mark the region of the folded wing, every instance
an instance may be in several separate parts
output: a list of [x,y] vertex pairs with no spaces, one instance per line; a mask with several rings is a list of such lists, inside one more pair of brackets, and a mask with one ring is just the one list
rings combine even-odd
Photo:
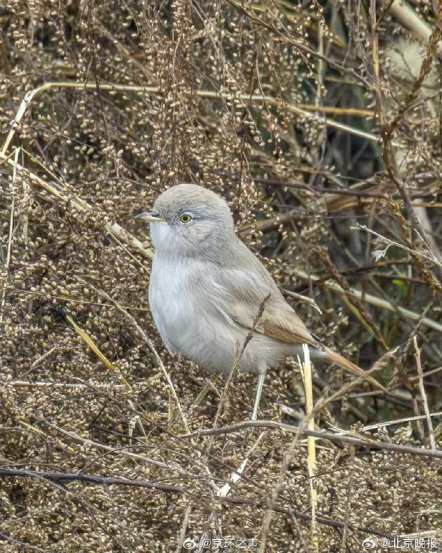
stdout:
[[219,287],[223,289],[223,293],[218,296],[217,309],[227,318],[247,329],[251,330],[265,301],[264,311],[255,327],[255,332],[268,336],[279,341],[295,345],[305,344],[322,350],[327,358],[352,373],[367,380],[377,387],[388,393],[386,389],[370,375],[359,367],[336,352],[319,344],[308,330],[302,321],[286,301],[268,273],[270,281],[266,276],[240,270],[230,270],[222,272],[219,276]]
[[296,345],[305,343],[311,346],[317,346],[317,343],[302,321],[286,301],[273,281],[265,280],[260,275],[240,270],[228,270],[219,275],[220,279],[219,283],[227,293],[217,298],[220,300],[219,307],[229,318],[246,329],[251,329],[266,299],[264,310],[258,322],[255,327],[255,331],[280,341]]

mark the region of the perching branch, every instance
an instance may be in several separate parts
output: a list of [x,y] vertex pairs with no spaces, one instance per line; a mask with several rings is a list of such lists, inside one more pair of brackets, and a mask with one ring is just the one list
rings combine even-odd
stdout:
[[[407,454],[442,459],[442,450],[426,449],[410,446],[406,446],[374,440],[364,437],[347,434],[336,434],[331,432],[302,429],[301,434],[305,436],[310,436],[335,442],[342,442],[370,448],[402,454]],[[185,437],[191,437],[213,435],[223,435],[230,434],[250,428],[265,428],[273,430],[281,430],[295,434],[299,432],[299,427],[275,421],[261,420],[259,421],[248,421],[225,427],[215,429],[201,430],[182,436]]]
[[[93,484],[97,484],[105,487],[114,486],[125,486],[143,488],[170,494],[192,494],[184,488],[166,485],[144,480],[133,480],[120,477],[102,477],[78,473],[47,472],[22,469],[13,469],[4,467],[0,467],[0,478],[16,477],[23,478],[34,478],[59,483],[77,481]],[[234,505],[249,505],[255,508],[264,507],[255,501],[239,498],[221,497],[211,496],[211,500],[217,500],[223,503]],[[311,521],[311,515],[282,507],[277,505],[274,510],[280,513],[290,515],[302,520]],[[384,537],[392,539],[390,535],[380,531],[366,527],[361,527],[350,525],[351,530]],[[321,524],[336,528],[343,528],[345,523],[322,516],[317,516],[316,521]]]

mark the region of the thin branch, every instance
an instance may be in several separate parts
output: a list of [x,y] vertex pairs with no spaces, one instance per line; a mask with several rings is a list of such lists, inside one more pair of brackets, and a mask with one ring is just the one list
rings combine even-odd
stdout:
[[246,337],[242,346],[238,343],[238,348],[233,365],[229,374],[220,399],[213,424],[213,428],[216,428],[220,416],[225,402],[227,398],[227,392],[236,369],[247,346],[252,339],[255,332],[256,327],[261,319],[265,309],[265,307],[272,294],[268,294],[261,303],[256,316],[253,322],[250,330]]
[[[363,429],[365,431],[377,429],[395,425],[397,425],[427,418],[427,415],[418,415],[420,416],[409,417],[388,421],[370,425],[364,426]],[[442,416],[442,411],[439,412],[431,413],[428,415],[431,417]]]
[[121,477],[102,477],[80,473],[73,474],[58,472],[45,472],[21,469],[15,469],[0,467],[0,478],[5,477],[36,477],[52,481],[57,483],[62,482],[77,481],[98,484],[108,487],[112,485],[146,488],[167,493],[180,494],[188,493],[186,489],[178,487],[161,484],[155,481],[135,480],[128,479]]
[[231,5],[256,24],[265,28],[273,33],[281,39],[294,46],[306,54],[320,60],[325,61],[328,65],[345,74],[349,74],[365,85],[368,90],[372,90],[372,85],[363,77],[350,68],[343,66],[331,59],[322,55],[308,46],[300,40],[283,34],[280,30],[270,23],[265,22],[264,20],[257,17],[252,13],[246,10],[242,4],[234,0],[226,0]]
[[[81,388],[88,389],[87,385],[79,383],[60,382],[40,381],[30,381],[16,380],[8,383],[13,386],[22,387],[31,387],[52,388],[50,387],[59,388]],[[112,388],[113,389],[126,389],[126,386],[123,384],[105,384],[101,383],[96,385],[98,387],[102,387],[106,389]]]
[[183,545],[184,540],[186,536],[189,519],[190,516],[193,508],[193,504],[188,504],[185,510],[184,516],[178,539],[178,543],[176,548],[175,553],[181,553]]
[[[29,478],[36,478],[40,480],[47,480],[54,483],[72,481],[79,481],[106,486],[114,485],[144,488],[165,493],[193,495],[187,489],[179,487],[171,486],[143,480],[133,480],[120,477],[101,477],[79,473],[74,474],[57,472],[43,472],[30,470],[16,469],[12,469],[8,467],[0,467],[0,478],[14,477]],[[217,497],[210,497],[211,501],[214,499],[222,503],[233,505],[249,505],[257,509],[264,506],[256,501],[239,498]],[[275,506],[274,510],[280,513],[290,515],[305,521],[310,521],[312,516],[291,509]],[[393,539],[389,534],[366,527],[362,527],[349,525],[349,529],[356,531],[388,538]],[[336,528],[343,528],[345,523],[338,520],[334,520],[323,516],[317,516],[317,522],[323,525]]]
[[342,442],[401,454],[407,454],[442,459],[442,450],[432,449],[426,449],[383,442],[378,441],[363,437],[357,437],[350,434],[337,434],[325,431],[315,431],[306,429],[302,429],[298,426],[294,426],[275,421],[263,420],[258,421],[247,421],[226,427],[196,431],[181,437],[193,437],[211,435],[223,435],[235,433],[250,428],[265,428],[273,430],[281,430],[296,434],[300,432],[301,435],[310,436],[335,442]]
[[[5,270],[8,276],[10,265],[13,237],[14,221],[15,199],[14,191],[13,189],[16,181],[17,175],[16,165],[14,165],[12,181],[10,188],[12,197],[11,202],[10,211],[9,232],[7,246],[7,252],[5,266],[4,268]],[[4,279],[4,283],[2,293],[1,307],[0,318],[1,323],[3,319],[6,302],[7,288],[9,278],[6,276]],[[17,164],[18,156],[21,148],[16,148],[14,153],[15,157],[14,163]]]
[[173,383],[157,351],[153,342],[139,325],[134,317],[125,310],[119,303],[103,290],[99,289],[89,282],[79,277],[75,277],[79,282],[95,291],[97,294],[113,304],[131,323],[139,335],[147,345],[154,356],[161,370],[167,381],[169,388],[178,408],[183,425],[187,432],[189,431],[188,422],[180,402]]
[[[432,252],[431,245],[427,238],[427,234],[416,214],[398,166],[392,138],[397,126],[416,99],[425,80],[431,69],[431,64],[434,57],[436,55],[442,32],[442,15],[439,9],[436,18],[436,27],[431,37],[427,52],[422,64],[419,75],[413,82],[409,91],[393,119],[388,123],[386,119],[381,82],[379,72],[379,40],[376,19],[376,0],[370,0],[370,6],[372,37],[372,58],[375,81],[374,89],[376,96],[378,110],[379,122],[382,130],[381,135],[382,156],[385,164],[388,176],[395,185],[402,199],[407,214],[413,225],[409,236],[408,226],[398,206],[391,201],[389,202],[390,208],[398,220],[403,238],[409,248],[414,252],[416,248],[411,236],[414,230],[429,252],[437,256],[437,252]],[[442,293],[442,286],[436,280],[431,272],[417,254],[411,253],[412,257],[428,283],[438,295]]]
[[171,469],[170,465],[164,462],[149,458],[148,457],[127,451],[121,448],[114,448],[102,443],[96,442],[90,439],[84,438],[74,431],[69,431],[48,421],[44,421],[48,426],[60,432],[66,436],[77,442],[110,452],[116,454],[125,456],[140,460],[160,467],[166,469]]
[[344,292],[349,301],[357,310],[361,317],[372,331],[373,332],[378,343],[387,351],[390,350],[385,340],[379,327],[373,318],[367,310],[363,302],[353,291],[348,282],[341,274],[331,259],[328,252],[320,250],[319,254],[323,262],[328,269],[335,280]]
[[[259,184],[268,185],[272,185],[287,188],[291,188],[305,190],[312,193],[323,194],[330,194],[351,196],[363,198],[367,198],[382,199],[386,200],[391,199],[397,200],[402,198],[399,193],[392,194],[390,195],[385,192],[376,192],[371,189],[367,190],[365,189],[345,188],[313,187],[301,182],[291,182],[272,179],[255,178],[254,182]],[[442,194],[442,190],[427,191],[423,190],[410,193],[409,195],[410,199],[425,198],[433,198],[438,195]]]
[[428,43],[430,39],[432,31],[423,19],[419,17],[413,9],[407,4],[405,0],[394,0],[391,5],[390,10],[398,20],[412,31],[418,39]]
[[[325,108],[303,104],[289,104],[271,97],[255,94],[241,94],[233,95],[225,93],[205,90],[192,91],[192,94],[200,98],[217,99],[268,104],[315,120],[330,127],[335,128],[354,135],[362,137],[374,142],[381,143],[381,138],[372,133],[366,132],[359,129],[315,114],[316,111],[332,113],[339,115],[348,115],[350,110],[330,107]],[[64,82],[48,82],[28,92],[25,96],[20,105],[8,134],[1,150],[1,154],[5,155],[23,117],[34,98],[42,92],[52,89],[61,89],[65,88],[97,91],[97,83],[77,83],[66,81]],[[158,87],[111,84],[100,84],[100,90],[134,92],[145,94],[162,95],[162,90]],[[371,112],[357,110],[349,115],[373,116]]]
[[430,255],[412,249],[388,238],[380,234],[364,225],[357,224],[355,227],[349,227],[353,230],[363,230],[375,236],[389,245],[395,246],[413,255],[418,255],[427,260],[442,268],[442,264],[430,250]]
[[[312,517],[311,526],[311,543],[317,552],[319,549],[318,538],[316,530],[316,518],[318,499],[318,493],[315,485],[316,467],[317,463],[316,454],[316,439],[312,436],[308,436],[307,441],[307,445],[308,457],[307,457],[309,480],[310,478],[311,508]],[[310,358],[309,348],[307,344],[303,344],[304,363],[299,362],[304,383],[305,395],[305,411],[308,418],[307,428],[310,430],[315,430],[313,390],[312,366]]]
[[423,378],[423,371],[421,361],[421,351],[418,346],[417,341],[417,337],[414,335],[413,340],[415,351],[415,356],[416,362],[419,378],[419,386],[423,402],[430,440],[430,444],[432,449],[436,449],[436,445],[433,426],[426,393]]
[[[258,503],[251,500],[245,500],[241,498],[231,498],[228,497],[219,499],[224,503],[236,505],[248,505],[256,509],[265,507],[265,503]],[[298,519],[310,522],[311,520],[311,515],[291,509],[283,508],[279,506],[274,506],[273,510],[278,513],[290,515]],[[347,526],[351,531],[356,531],[387,538],[392,540],[394,536],[368,527],[359,527],[349,523]],[[342,529],[346,526],[346,522],[338,521],[329,518],[322,515],[316,517],[317,523],[331,527]]]
[[[45,181],[33,173],[4,154],[0,153],[0,159],[2,159],[9,165],[16,169],[22,178],[28,178],[34,184],[42,188],[50,194],[65,204],[69,204],[73,208],[83,213],[92,214],[93,210],[95,215],[96,213],[92,206],[74,194],[70,187],[66,185],[64,189],[49,183]],[[111,224],[103,217],[105,221],[104,225],[104,229],[117,238],[134,247],[145,257],[149,259],[153,259],[153,252],[143,246],[142,242],[138,240],[116,223]]]
[[[442,332],[442,324],[441,324],[418,313],[393,304],[383,299],[368,293],[364,293],[358,290],[351,288],[353,294],[360,299],[369,304],[386,310],[392,312],[399,313],[410,320],[419,321],[421,325],[431,328],[440,332]],[[324,280],[315,275],[311,275],[297,268],[294,273],[301,278],[308,280],[319,281],[323,280],[322,284],[327,287],[340,294],[346,294],[345,290],[338,284],[330,279]]]

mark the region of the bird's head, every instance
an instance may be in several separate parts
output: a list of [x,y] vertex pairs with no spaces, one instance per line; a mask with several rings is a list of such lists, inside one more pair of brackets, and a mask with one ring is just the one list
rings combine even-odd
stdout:
[[209,253],[214,254],[218,248],[222,248],[226,239],[231,238],[234,231],[233,218],[227,202],[215,193],[200,186],[192,184],[181,184],[170,188],[161,194],[157,199],[151,212],[142,213],[136,218],[150,222],[151,226],[151,238],[157,254],[192,257]]

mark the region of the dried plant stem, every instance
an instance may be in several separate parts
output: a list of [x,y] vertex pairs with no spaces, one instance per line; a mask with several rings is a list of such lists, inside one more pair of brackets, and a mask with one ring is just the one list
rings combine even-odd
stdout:
[[[75,473],[50,472],[46,472],[22,469],[16,469],[9,467],[0,467],[0,476],[7,477],[35,478],[41,480],[46,480],[51,482],[76,481],[82,481],[87,483],[112,486],[113,485],[146,488],[156,491],[174,494],[183,494],[190,493],[185,488],[165,485],[157,482],[151,482],[144,480],[134,480],[121,477],[106,477],[84,474],[79,472]],[[240,497],[228,498],[224,498],[218,497],[217,500],[225,505],[250,506],[256,508],[263,506],[251,500],[244,499]],[[293,516],[301,520],[310,521],[311,515],[275,505],[275,512]],[[389,534],[371,528],[348,525],[348,528],[353,531],[358,531],[369,534],[392,539]],[[344,528],[345,523],[322,516],[317,518],[318,523],[327,526],[334,528]],[[59,488],[67,492],[66,488]]]
[[[265,553],[266,545],[275,506],[279,495],[283,488],[287,469],[292,459],[295,447],[310,421],[314,416],[315,412],[319,409],[323,402],[319,401],[315,408],[311,397],[311,407],[309,402],[310,412],[308,412],[297,428],[294,439],[291,442],[283,460],[277,481],[272,490],[271,495],[267,503],[267,509],[264,515],[262,525],[259,546],[259,553]],[[311,448],[308,452],[310,461],[310,454],[314,460],[314,466],[309,468],[315,470],[316,462],[316,455]],[[312,521],[312,543],[316,546],[314,530],[315,525]],[[307,346],[307,359],[304,361],[309,364],[311,372],[311,366],[309,357],[308,346]],[[315,494],[312,494],[312,510],[316,500]],[[313,436],[313,434],[307,434],[309,436]],[[306,352],[304,348],[304,356]],[[313,392],[309,392],[311,396]]]
[[[113,448],[105,444],[94,441],[90,439],[84,438],[73,431],[69,431],[48,421],[45,421],[46,424],[66,436],[80,443],[99,449],[140,460],[169,470],[174,470],[166,463],[135,453],[133,453],[122,448]],[[175,467],[180,473],[183,473],[182,469]]]
[[413,82],[409,91],[394,117],[385,129],[384,136],[384,140],[390,140],[399,123],[410,108],[414,104],[423,85],[431,70],[433,59],[437,54],[440,45],[442,33],[442,11],[440,3],[438,3],[438,12],[435,21],[436,25],[427,42],[427,51],[422,63],[418,77]]
[[21,148],[17,148],[14,155],[15,159],[14,162],[13,175],[11,189],[11,201],[10,212],[9,229],[7,251],[6,260],[4,270],[5,271],[4,278],[4,283],[2,293],[2,297],[0,309],[1,309],[0,316],[0,324],[3,320],[4,312],[6,301],[6,297],[8,281],[9,269],[11,257],[11,253],[13,237],[14,217],[15,203],[15,199],[14,192],[13,188],[16,181],[17,173],[16,166],[20,149]]
[[351,469],[347,486],[347,500],[345,521],[345,525],[343,529],[340,549],[340,553],[345,553],[347,549],[347,540],[348,534],[349,520],[351,512],[351,496],[353,488],[354,471]]
[[175,551],[175,553],[181,553],[184,540],[186,536],[189,518],[191,514],[193,508],[193,504],[189,503],[186,507],[184,514],[183,521],[181,526],[180,533],[178,538],[178,542],[177,547]]
[[[318,111],[340,115],[357,115],[371,117],[374,113],[367,111],[342,109],[338,108],[325,108],[303,104],[299,105],[287,104],[274,98],[255,94],[238,94],[234,96],[229,94],[204,90],[198,90],[191,93],[201,98],[223,99],[229,101],[235,100],[244,102],[265,103],[293,113],[313,119],[327,126],[338,129],[351,134],[365,138],[371,141],[380,143],[381,139],[373,134],[345,124],[318,116],[314,112]],[[2,147],[1,153],[5,155],[20,123],[34,97],[47,90],[68,88],[72,89],[100,91],[98,90],[133,92],[144,94],[162,95],[161,87],[108,84],[100,83],[99,87],[94,83],[77,83],[65,81],[63,82],[48,82],[28,92],[22,101],[16,114],[11,128]]]
[[[14,136],[19,124],[34,98],[41,93],[47,90],[61,88],[81,89],[88,90],[94,90],[98,91],[97,83],[77,83],[67,81],[63,82],[47,82],[36,88],[27,92],[20,105],[13,122],[12,127],[7,136],[0,153],[5,154]],[[109,90],[130,91],[148,93],[158,93],[158,87],[144,87],[124,85],[112,85],[100,84],[99,88],[103,90]]]
[[72,474],[60,472],[45,472],[22,469],[17,469],[0,467],[0,477],[8,476],[13,477],[29,477],[33,478],[37,477],[56,482],[63,482],[78,481],[87,483],[98,484],[105,486],[110,486],[114,485],[123,486],[147,488],[156,491],[160,491],[165,493],[184,494],[185,490],[178,487],[165,485],[154,481],[152,482],[141,480],[133,480],[121,477],[104,477],[86,474],[79,472]]
[[[319,547],[316,524],[317,492],[315,485],[316,469],[316,441],[314,436],[308,436],[307,440],[308,462],[308,471],[310,483],[311,497],[311,511],[312,515],[311,524],[311,543],[315,550],[319,552]],[[314,411],[313,390],[312,367],[310,358],[309,349],[307,344],[303,344],[304,361],[301,365],[305,391],[305,401],[306,415],[308,418],[307,429],[315,431]]]
[[[388,175],[391,181],[395,184],[402,199],[407,213],[413,224],[414,229],[418,232],[421,240],[427,249],[436,258],[438,253],[432,252],[431,246],[427,238],[427,234],[415,212],[398,167],[392,139],[394,133],[398,125],[417,98],[423,84],[431,69],[432,60],[436,54],[442,33],[442,15],[440,8],[436,18],[436,27],[431,36],[426,54],[421,67],[419,76],[414,80],[410,89],[396,114],[390,122],[386,121],[379,71],[379,60],[378,33],[376,21],[376,0],[370,0],[370,8],[372,23],[372,42],[373,50],[372,54],[374,75],[376,84],[375,89],[377,100],[379,121],[382,128],[382,152]],[[400,227],[404,239],[411,250],[413,258],[428,282],[438,293],[442,293],[442,288],[414,252],[416,248],[406,229],[406,225],[402,223]],[[393,213],[399,218],[400,213],[398,209],[390,203]]]
[[360,446],[402,454],[407,454],[442,459],[442,450],[434,449],[427,449],[409,446],[404,446],[387,442],[382,442],[365,437],[359,436],[354,436],[352,432],[336,434],[331,432],[323,431],[315,431],[302,428],[302,425],[296,426],[286,424],[275,421],[262,420],[258,421],[248,421],[225,427],[214,429],[201,430],[181,437],[187,437],[211,435],[224,435],[239,432],[251,428],[265,428],[286,431],[297,435],[312,436],[318,439],[328,440],[332,442],[339,442],[348,443]]
[[100,350],[93,341],[87,333],[75,323],[73,319],[67,314],[66,318],[75,331],[84,341],[88,346],[100,359],[104,363],[108,369],[112,370],[120,381],[125,387],[128,391],[131,389],[130,385],[124,377],[116,366],[112,364]]
[[[427,418],[427,415],[418,415],[420,416],[408,417],[384,422],[376,424],[365,426],[363,428],[364,431],[387,427],[389,426],[402,424],[411,422],[417,420],[421,420]],[[442,416],[442,411],[429,414],[430,417]]]
[[[442,332],[442,324],[426,317],[423,317],[417,313],[399,306],[396,306],[389,302],[372,294],[362,292],[353,288],[351,288],[352,293],[358,298],[369,304],[392,312],[396,312],[411,320],[418,321],[423,325],[438,331],[438,332]],[[329,279],[324,281],[319,277],[315,275],[310,275],[302,270],[296,269],[295,274],[301,278],[308,280],[321,281],[321,284],[340,294],[346,294],[346,291],[337,283]]]
[[[292,188],[307,191],[316,194],[321,194],[334,195],[338,196],[342,195],[359,198],[386,200],[390,199],[397,200],[401,199],[400,193],[396,193],[388,195],[385,191],[376,191],[375,182],[369,181],[358,183],[359,186],[369,184],[371,188],[358,189],[360,188],[344,188],[312,186],[299,181],[294,178],[290,181],[286,181],[274,179],[255,178],[254,182],[259,184],[270,185],[286,188]],[[436,189],[434,190],[426,190],[414,191],[409,194],[410,198],[414,201],[418,198],[433,198],[435,194],[440,193],[440,190]],[[319,173],[330,178],[337,176],[327,173]],[[428,205],[438,205],[435,203],[428,203]],[[279,214],[279,218],[286,214]]]
[[426,393],[424,384],[423,375],[423,371],[421,361],[421,351],[418,346],[417,341],[417,337],[414,335],[413,340],[415,351],[415,355],[416,363],[419,379],[419,386],[423,402],[424,407],[425,415],[427,422],[428,429],[431,449],[436,449],[436,445],[433,426]]
[[388,238],[380,234],[364,225],[357,224],[356,227],[350,227],[354,230],[363,230],[377,237],[388,245],[394,246],[399,248],[413,255],[417,255],[427,260],[441,268],[442,268],[442,264],[434,254],[430,250],[430,254],[423,253],[410,248]]
[[[83,213],[93,214],[94,209],[89,204],[77,196],[65,185],[65,189],[60,189],[42,179],[21,165],[10,159],[10,157],[0,153],[0,158],[17,170],[17,173],[24,179],[28,179],[34,184],[42,188],[50,194],[62,202]],[[115,223],[109,223],[104,216],[104,228],[112,235],[137,249],[143,256],[149,259],[153,259],[153,252],[143,246],[143,244],[119,225]]]
[[389,349],[383,337],[380,329],[372,317],[367,311],[363,303],[353,291],[347,281],[338,270],[330,258],[328,252],[324,251],[320,251],[319,254],[325,265],[330,271],[336,281],[345,292],[348,299],[359,312],[360,315],[373,332],[378,342],[385,350]]
[[219,491],[217,495],[221,497],[226,497],[236,482],[241,479],[244,473],[250,458],[255,449],[256,449],[264,437],[264,433],[261,433],[258,438],[248,452],[240,467],[230,477],[229,482],[224,485]]
[[409,6],[405,0],[393,0],[390,10],[398,20],[412,31],[416,37],[426,43],[428,42],[432,33],[431,29],[422,18],[419,17],[413,9]]
[[[32,381],[17,380],[9,382],[12,385],[18,387],[35,387],[48,388],[52,387],[57,388],[82,388],[87,389],[90,387],[85,384],[80,383],[58,382]],[[124,384],[114,384],[111,388],[120,389],[127,389]],[[97,387],[102,387],[108,389],[110,386],[106,384],[98,384]]]
[[[18,424],[23,428],[25,428],[31,432],[36,434],[42,437],[47,440],[51,439],[50,438],[47,433],[33,425],[30,424],[23,419],[19,419]],[[75,450],[71,447],[69,445],[65,444],[60,440],[56,439],[56,443],[57,447],[64,451],[66,451],[71,455],[75,454]]]
[[157,363],[165,377],[172,395],[177,406],[185,429],[189,432],[188,422],[178,397],[174,386],[169,374],[164,365],[155,347],[153,342],[146,334],[131,314],[126,311],[121,305],[104,291],[95,287],[93,284],[78,277],[78,280],[95,291],[99,295],[111,303],[123,314],[129,319],[139,335],[141,337],[155,357]]

